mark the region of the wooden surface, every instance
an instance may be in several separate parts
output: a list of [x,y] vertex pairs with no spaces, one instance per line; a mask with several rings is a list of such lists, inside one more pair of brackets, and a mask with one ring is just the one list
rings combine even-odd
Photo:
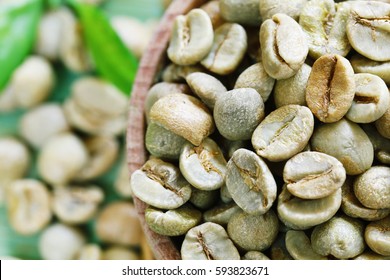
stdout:
[[[206,0],[175,0],[166,11],[152,40],[148,48],[142,57],[131,95],[129,111],[127,135],[127,157],[128,167],[130,175],[144,164],[147,158],[144,142],[145,125],[144,112],[144,104],[147,92],[154,82],[157,75],[165,58],[165,54],[170,35],[171,28],[175,17],[180,14],[184,14],[195,7],[199,7]],[[145,221],[144,216],[144,212],[147,205],[135,197],[134,202],[138,212],[144,232],[153,251],[156,259],[173,260],[182,259],[179,252],[169,237],[159,235],[150,230]]]

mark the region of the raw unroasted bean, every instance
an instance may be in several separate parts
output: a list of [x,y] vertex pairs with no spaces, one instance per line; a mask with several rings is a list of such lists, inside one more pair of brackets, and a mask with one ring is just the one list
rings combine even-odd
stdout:
[[264,21],[261,26],[260,31],[260,42],[262,54],[262,62],[267,73],[272,77],[276,79],[286,79],[292,77],[300,68],[303,64],[308,54],[308,44],[302,29],[296,21],[290,17],[284,14],[276,14],[271,17],[273,18]]
[[191,186],[184,178],[181,174],[179,168],[178,168],[171,164],[158,159],[150,159],[145,163],[141,169],[136,171],[132,174],[130,183],[134,195],[149,204],[155,207],[165,209],[174,209],[179,207],[189,200],[191,195]]
[[181,247],[181,255],[183,260],[239,260],[240,256],[236,248],[223,227],[217,224],[209,222],[207,222],[189,230],[186,235]]
[[286,186],[284,186],[281,193],[278,197],[278,203],[277,208],[279,219],[287,226],[293,229],[303,230],[322,223],[333,217],[340,207],[341,203],[341,188],[338,189],[330,195],[324,198],[308,200],[295,197],[289,192]]
[[343,3],[335,4],[333,0],[310,0],[304,5],[299,18],[299,23],[301,26],[307,37],[309,46],[309,55],[316,59],[325,54],[337,54],[341,56],[346,56],[351,48],[346,32],[346,25],[350,15],[349,6],[347,3]]
[[245,29],[240,25],[236,23],[225,23],[216,29],[214,36],[214,41],[211,49],[207,56],[201,61],[202,65],[212,72],[221,75],[225,75],[230,73],[234,71],[237,67],[243,58],[247,48],[247,35]]
[[226,181],[226,185],[230,195],[237,204],[241,208],[246,212],[252,214],[264,214],[269,210],[276,198],[277,185],[271,172],[263,160],[252,151],[244,149],[238,149],[233,155],[229,161],[227,166]]
[[335,158],[323,153],[309,151],[300,153],[291,158],[285,165],[283,173],[283,178],[290,193],[297,197],[305,199],[316,199],[326,197],[341,187],[346,179],[346,174],[343,165]]
[[206,12],[200,9],[194,9],[186,15],[181,15],[176,17],[172,30],[172,34],[167,52],[170,59],[175,63],[179,65],[189,65],[197,63],[205,57],[209,52],[211,48],[213,40],[213,29],[211,21]]
[[355,95],[351,106],[346,115],[346,118],[356,123],[370,123],[375,121],[381,117],[386,111],[390,105],[390,94],[388,89],[384,81],[380,78],[378,76],[366,73],[362,73],[358,74],[355,74],[355,82],[356,86]]
[[201,101],[194,97],[176,92],[175,94],[171,94],[160,99],[152,106],[150,114],[150,120],[158,124],[189,141],[190,142],[195,145],[199,145],[203,140],[214,131],[214,123],[211,115],[208,109]]
[[353,69],[348,60],[339,55],[323,55],[314,62],[309,78],[306,90],[306,101],[308,106],[316,117],[321,121],[326,123],[335,122],[341,119],[347,112],[351,106],[356,89]]
[[386,61],[390,60],[390,48],[388,48],[390,41],[390,4],[386,3],[382,3],[375,1],[360,1],[351,3],[350,16],[347,23],[347,27],[346,31],[348,36],[349,41],[354,49],[361,54],[366,57],[376,61]]
[[277,109],[269,114],[259,125],[252,134],[252,144],[257,154],[271,161],[279,161],[286,160],[304,149],[308,142],[313,132],[314,124],[314,118],[311,112],[307,107],[298,105],[287,105]]

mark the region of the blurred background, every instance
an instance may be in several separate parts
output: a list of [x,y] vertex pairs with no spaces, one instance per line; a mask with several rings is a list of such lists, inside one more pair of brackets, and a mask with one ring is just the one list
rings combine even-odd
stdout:
[[124,133],[126,125],[127,104],[138,62],[152,35],[169,1],[157,0],[79,0],[81,4],[58,0],[0,0],[0,77],[3,82],[0,88],[0,258],[41,259],[154,259],[142,234],[133,206],[126,169]]

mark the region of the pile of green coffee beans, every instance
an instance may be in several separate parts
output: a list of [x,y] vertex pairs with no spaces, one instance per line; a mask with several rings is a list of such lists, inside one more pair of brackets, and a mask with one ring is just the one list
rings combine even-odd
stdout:
[[[34,54],[28,57],[15,71],[0,98],[0,113],[10,113],[21,109],[25,110],[18,123],[17,134],[0,136],[0,207],[5,209],[7,219],[1,221],[3,228],[7,223],[14,235],[2,236],[8,242],[12,252],[20,252],[0,258],[28,258],[39,257],[43,259],[150,259],[154,258],[143,234],[136,210],[133,204],[126,161],[123,153],[123,140],[127,122],[128,97],[107,81],[89,74],[92,66],[79,29],[79,22],[71,10],[65,7],[46,11],[40,21]],[[120,16],[111,18],[113,27],[129,49],[140,56],[150,38],[153,26],[144,24],[133,18]],[[58,83],[66,83],[55,71],[55,65],[61,63],[72,73],[83,73],[72,84],[64,102],[48,101]],[[23,239],[32,237],[37,239],[37,245]],[[131,37],[138,32],[138,42]],[[21,244],[29,244],[23,252]],[[34,247],[37,253],[28,252]]]
[[133,194],[149,205],[145,212],[146,222],[154,232],[175,238],[183,259],[387,259],[390,255],[390,104],[389,87],[390,81],[390,4],[370,1],[298,0],[251,0],[243,1],[222,0],[211,1],[175,19],[167,53],[171,62],[161,73],[161,80],[150,89],[144,106],[148,124],[144,141],[151,158],[130,177]]

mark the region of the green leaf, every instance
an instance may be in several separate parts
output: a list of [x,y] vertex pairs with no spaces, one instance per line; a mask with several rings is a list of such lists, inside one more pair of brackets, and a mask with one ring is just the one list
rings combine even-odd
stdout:
[[0,4],[0,92],[6,85],[13,72],[30,52],[33,46],[37,27],[42,10],[42,0],[26,0],[24,1],[16,1],[11,4]]
[[73,0],[69,0],[68,2],[76,11],[80,19],[82,27],[82,31],[88,47],[91,53],[96,66],[97,70],[101,76],[109,81],[119,88],[125,95],[130,95],[131,88],[134,80],[138,65],[138,60],[125,46],[111,26],[106,16],[97,8],[91,5],[79,3]]

